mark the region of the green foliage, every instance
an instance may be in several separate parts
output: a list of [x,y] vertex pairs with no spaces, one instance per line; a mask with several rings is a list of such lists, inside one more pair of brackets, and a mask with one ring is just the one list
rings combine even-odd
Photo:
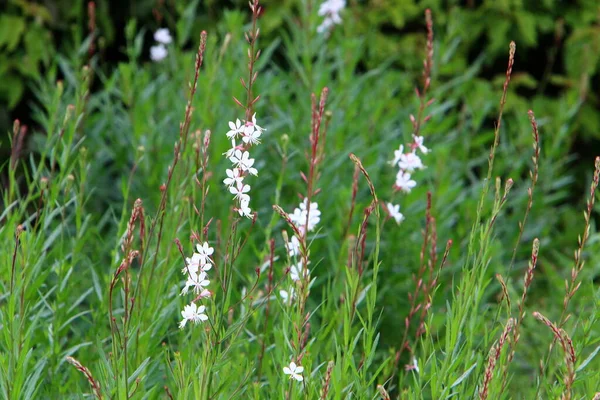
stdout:
[[[567,364],[559,342],[549,351],[554,332],[531,315],[538,310],[572,338],[575,356],[573,398],[593,398],[599,380],[600,294],[593,282],[600,278],[600,237],[594,225],[599,206],[593,207],[588,236],[583,216],[594,166],[586,161],[584,174],[577,174],[570,150],[576,132],[593,132],[599,118],[589,84],[597,73],[598,52],[593,2],[582,6],[579,20],[564,3],[565,54],[585,58],[555,77],[551,71],[541,80],[518,70],[519,60],[546,34],[555,31],[555,2],[548,0],[533,7],[530,2],[484,1],[481,6],[441,8],[442,2],[432,2],[435,35],[429,120],[421,132],[432,152],[422,158],[428,168],[415,174],[418,184],[409,195],[394,194],[393,150],[412,139],[411,117],[421,107],[413,87],[422,87],[421,70],[426,45],[424,28],[397,35],[381,34],[383,24],[402,31],[411,21],[422,21],[423,6],[410,1],[353,2],[329,37],[317,34],[318,11],[290,1],[269,3],[258,23],[262,32],[254,93],[261,96],[254,108],[260,124],[267,128],[253,154],[260,174],[251,181],[256,222],[238,218],[222,180],[230,164],[222,154],[230,148],[227,122],[245,115],[231,98],[246,99],[239,77],[248,82],[246,32],[249,28],[246,9],[231,9],[211,18],[217,2],[175,2],[163,16],[175,39],[162,63],[147,62],[152,26],[133,18],[124,29],[123,59],[112,69],[103,64],[101,49],[88,59],[90,40],[81,32],[62,54],[34,39],[31,49],[48,54],[40,59],[46,70],[31,75],[35,85],[34,128],[27,146],[21,146],[19,126],[8,137],[15,151],[0,169],[5,178],[0,216],[0,387],[3,398],[78,398],[96,390],[104,398],[319,398],[329,379],[328,398],[378,398],[380,384],[396,399],[476,398],[483,388],[490,351],[525,310],[513,361],[508,363],[513,335],[500,351],[487,398],[559,398],[566,390]],[[312,284],[304,311],[283,301],[278,292],[291,286],[288,268],[291,264],[281,233],[292,231],[272,206],[291,212],[307,189],[301,174],[308,175],[312,110],[311,95],[329,87],[324,123],[327,127],[316,197],[322,214],[318,229],[309,235]],[[192,296],[180,296],[185,260],[194,250],[194,235],[204,237],[215,248],[206,323],[178,328],[181,312]],[[25,2],[14,2],[5,17],[18,29],[0,33],[1,51],[25,52],[31,17]],[[521,242],[516,243],[529,198],[532,143],[528,109],[535,110],[541,138],[539,176]],[[564,312],[564,280],[570,280],[577,237],[587,237],[579,288]],[[496,125],[509,40],[517,40],[516,64],[501,125]],[[197,42],[201,29],[209,34],[195,97],[190,96]],[[524,305],[520,301],[534,237],[540,240],[539,260]],[[414,289],[429,261],[437,278],[427,296]],[[387,217],[381,203],[399,202],[406,219],[400,226]],[[304,366],[303,383],[289,380],[282,370],[293,358]],[[99,5],[100,37],[109,33],[110,14]],[[415,305],[408,293],[428,311],[417,310],[404,339],[405,319]],[[207,129],[211,131],[207,166],[199,162]],[[454,240],[444,269],[439,266],[448,239]],[[543,85],[559,86],[557,97],[544,97]],[[142,200],[143,216],[130,220],[137,199]],[[81,9],[67,14],[75,21],[83,20]],[[131,250],[140,252],[120,271]],[[185,129],[188,100],[190,107],[189,132]],[[139,14],[152,6],[140,2]],[[472,51],[486,37],[486,47]],[[423,332],[416,332],[422,314]]]

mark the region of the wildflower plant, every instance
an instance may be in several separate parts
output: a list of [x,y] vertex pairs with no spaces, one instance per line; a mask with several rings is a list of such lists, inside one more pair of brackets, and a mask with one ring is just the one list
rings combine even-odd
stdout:
[[261,137],[265,129],[258,125],[256,118],[256,113],[252,113],[255,104],[261,96],[254,97],[253,88],[257,78],[258,74],[254,67],[260,56],[260,50],[256,49],[256,44],[260,31],[257,25],[258,14],[262,11],[258,1],[250,1],[250,8],[253,14],[252,29],[245,35],[248,43],[248,80],[241,79],[242,86],[246,91],[246,102],[244,106],[241,101],[234,97],[235,103],[244,109],[246,118],[243,123],[238,119],[229,122],[229,130],[225,135],[231,142],[231,148],[224,154],[232,164],[231,168],[226,170],[227,177],[222,181],[234,197],[236,204],[236,211],[243,217],[252,218],[253,214],[250,205],[251,198],[250,194],[251,186],[243,181],[248,175],[258,176],[258,170],[254,167],[255,159],[250,157],[250,149],[261,143]]
[[[565,143],[580,121],[575,119],[585,96],[564,97],[565,110],[549,108],[535,100],[536,114],[514,99],[513,68],[521,73],[514,42],[509,45],[504,86],[489,82],[499,96],[473,89],[478,62],[454,79],[456,38],[438,34],[440,82],[432,88],[434,39],[431,12],[426,10],[422,36],[426,55],[423,71],[402,71],[409,79],[398,81],[397,65],[371,66],[362,55],[369,42],[344,27],[363,17],[361,2],[330,1],[272,4],[263,9],[257,0],[242,10],[231,9],[215,21],[197,23],[201,4],[158,1],[154,14],[173,29],[153,32],[153,45],[162,49],[148,60],[144,53],[145,29],[130,21],[126,28],[126,56],[113,71],[96,49],[104,49],[91,1],[76,53],[58,56],[35,91],[34,123],[16,120],[7,139],[12,149],[0,167],[0,397],[10,399],[91,397],[97,399],[366,399],[523,398],[600,399],[599,327],[597,200],[600,177],[600,157],[594,160],[592,173],[582,177],[573,172]],[[399,146],[394,130],[405,117],[412,122],[407,142]],[[586,201],[575,207],[568,199],[584,181]],[[420,77],[416,112],[410,117],[412,82]],[[168,56],[170,69],[153,61]],[[272,27],[285,22],[285,32]],[[243,75],[241,88],[233,77]]]
[[[394,150],[393,158],[389,164],[398,168],[393,186],[394,192],[399,192],[404,194],[408,194],[417,186],[417,182],[413,178],[416,171],[426,169],[421,157],[429,153],[431,150],[424,145],[424,138],[421,133],[423,125],[431,118],[425,115],[427,107],[433,103],[433,99],[427,101],[427,94],[431,84],[431,73],[433,65],[433,23],[429,10],[426,14],[427,30],[428,30],[427,39],[427,54],[423,64],[423,85],[422,90],[416,89],[416,94],[419,99],[420,105],[417,117],[410,113],[410,118],[412,126],[412,141],[405,146],[402,143],[397,150]],[[395,220],[397,224],[401,223],[406,217],[400,211],[400,205],[389,202],[386,205],[389,217]]]

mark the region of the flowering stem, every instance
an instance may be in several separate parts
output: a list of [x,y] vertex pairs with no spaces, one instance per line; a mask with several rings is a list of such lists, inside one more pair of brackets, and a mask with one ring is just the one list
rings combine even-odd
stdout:
[[431,102],[426,102],[427,94],[431,81],[431,72],[433,65],[433,23],[430,9],[426,9],[425,13],[427,32],[427,50],[426,57],[424,61],[423,78],[424,79],[422,92],[416,91],[420,102],[417,118],[413,119],[413,133],[415,136],[419,136],[420,130],[424,122],[425,122],[423,116],[426,108]]
[[269,269],[267,285],[266,292],[266,297],[265,316],[263,336],[261,342],[261,350],[259,356],[257,371],[257,382],[260,382],[261,378],[262,366],[264,355],[266,343],[266,337],[268,332],[270,304],[270,298],[272,294],[273,290],[273,275],[274,263],[275,241],[274,239],[271,239],[269,243],[270,252],[269,257]]
[[248,82],[244,84],[246,91],[246,105],[245,109],[246,113],[246,120],[250,121],[253,114],[253,105],[259,99],[258,95],[255,99],[253,96],[253,85],[257,77],[257,74],[254,70],[255,64],[260,55],[260,50],[255,53],[255,44],[260,32],[259,28],[257,26],[258,17],[261,11],[261,8],[259,4],[259,0],[254,0],[250,2],[250,7],[252,11],[252,27],[250,32],[246,34],[246,38],[249,44],[248,55]]

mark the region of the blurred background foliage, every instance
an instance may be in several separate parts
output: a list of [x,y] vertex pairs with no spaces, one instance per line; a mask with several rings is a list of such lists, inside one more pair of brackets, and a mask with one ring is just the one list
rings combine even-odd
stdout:
[[[358,70],[366,71],[392,59],[392,67],[403,74],[396,84],[413,88],[421,66],[420,52],[423,47],[422,16],[425,8],[431,8],[435,16],[436,32],[443,32],[442,55],[443,67],[438,70],[440,80],[448,79],[476,64],[481,64],[477,74],[465,89],[480,96],[490,95],[492,79],[504,68],[507,38],[516,41],[520,49],[514,82],[523,101],[543,102],[548,107],[563,107],[557,99],[564,94],[581,101],[575,130],[580,141],[577,151],[600,139],[600,101],[597,90],[600,86],[600,7],[596,0],[583,0],[568,2],[557,0],[526,1],[518,0],[433,0],[425,1],[403,0],[350,0],[343,28],[346,37],[364,37],[364,45],[357,49]],[[32,100],[32,85],[48,67],[54,54],[67,52],[88,32],[86,3],[63,0],[3,0],[8,2],[0,13],[0,127],[6,132],[15,117],[28,119],[28,105]],[[112,69],[124,57],[125,33],[123,27],[133,18],[150,33],[157,27],[166,25],[177,30],[179,43],[192,45],[200,29],[212,31],[225,14],[245,6],[246,0],[139,0],[133,1],[107,0],[96,3],[96,16],[103,69]],[[318,1],[266,0],[263,4],[265,11],[261,24],[264,44],[285,36],[289,21],[297,24],[298,7],[318,7]]]

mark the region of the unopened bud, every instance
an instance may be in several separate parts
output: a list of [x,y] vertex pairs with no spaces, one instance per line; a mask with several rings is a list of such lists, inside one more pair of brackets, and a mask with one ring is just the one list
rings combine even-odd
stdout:
[[504,195],[506,196],[508,194],[512,187],[514,183],[513,179],[511,178],[510,178],[506,181]]
[[63,121],[63,125],[66,125],[67,123],[71,118],[75,109],[74,105],[70,104],[66,107],[66,109],[65,116]]

